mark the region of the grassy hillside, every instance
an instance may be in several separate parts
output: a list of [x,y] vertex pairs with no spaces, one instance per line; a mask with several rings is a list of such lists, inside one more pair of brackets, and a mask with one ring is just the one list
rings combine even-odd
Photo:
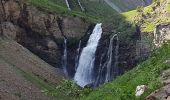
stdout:
[[[152,1],[150,0],[134,0],[136,1],[130,0],[109,0],[112,2],[118,7],[120,8],[118,9],[121,9],[123,11],[128,11],[134,9],[135,9],[139,6],[143,6],[142,5],[146,6]],[[143,3],[144,3],[144,4],[143,5]]]
[[[110,83],[105,84],[105,85],[98,88],[87,97],[84,97],[83,100],[123,100],[142,100],[152,92],[157,89],[162,85],[159,79],[159,77],[162,71],[170,67],[165,62],[169,57],[170,59],[170,45],[164,45],[163,47],[158,50],[155,51],[149,59],[144,62],[140,64],[135,68],[121,76],[117,78],[117,79]],[[139,98],[135,97],[135,93],[136,87],[139,85],[146,85],[147,87],[147,91],[140,97]]]
[[[170,66],[164,62],[170,58],[170,46],[169,44],[165,44],[164,46],[159,49],[154,51],[152,55],[145,61],[130,71],[127,72],[123,75],[119,77],[112,82],[111,83],[107,83],[104,85],[98,88],[88,96],[86,96],[81,99],[86,100],[91,100],[95,99],[100,100],[144,100],[149,94],[157,89],[158,89],[163,85],[160,80],[160,76],[162,71],[166,69],[170,68]],[[142,32],[153,32],[155,28],[156,25],[165,22],[170,22],[170,16],[169,6],[170,0],[156,0],[153,4],[147,7],[143,8],[142,7],[135,10],[123,13],[121,15],[125,17],[126,21],[130,23],[136,23],[141,26]],[[140,97],[136,97],[135,94],[136,87],[139,85],[143,85],[143,84],[147,86],[147,91]]]
[[72,11],[68,11],[68,10],[64,1],[62,0],[30,0],[30,2],[31,4],[40,8],[48,11],[57,13],[67,16],[76,16],[87,19],[87,20],[94,21],[94,22],[99,21],[103,18],[106,18],[104,17],[115,15],[113,14],[117,11],[115,11],[109,6],[105,3],[103,2],[93,1],[81,0],[82,4],[85,8],[86,10],[85,12],[81,12],[81,11],[76,0],[73,0],[70,4],[70,5],[72,9]]
[[170,0],[155,0],[157,1],[153,2],[150,6],[143,8],[142,7],[137,9],[138,10],[134,10],[129,12],[122,13],[122,16],[125,16],[127,21],[136,23],[140,25],[141,27],[142,32],[153,32],[157,24],[163,23],[166,22],[170,22]]

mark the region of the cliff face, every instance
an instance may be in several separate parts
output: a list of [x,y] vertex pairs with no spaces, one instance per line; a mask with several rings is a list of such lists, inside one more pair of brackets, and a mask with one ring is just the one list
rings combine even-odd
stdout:
[[16,40],[19,43],[26,47],[33,52],[52,65],[56,67],[61,67],[62,48],[63,40],[64,37],[68,39],[73,39],[70,41],[70,45],[73,42],[78,40],[85,35],[86,32],[91,24],[87,22],[80,18],[74,17],[67,17],[59,15],[46,12],[43,12],[32,6],[25,1],[11,0],[5,1],[7,0],[1,0],[0,13],[1,31],[1,35],[2,35],[8,38]]
[[[5,1],[7,0],[1,0],[0,16],[1,35],[6,37],[10,39],[14,39],[15,40],[22,45],[38,56],[51,65],[58,68],[62,68],[62,63],[64,38],[67,38],[68,42],[68,70],[72,77],[75,71],[74,65],[77,47],[80,39],[82,39],[82,48],[85,46],[89,36],[85,34],[92,32],[94,26],[93,22],[86,21],[86,19],[74,16],[65,16],[62,14],[58,14],[43,10],[41,8],[35,7],[26,1],[11,0]],[[138,55],[135,53],[137,48],[136,43],[140,36],[140,32],[138,28],[135,31],[129,32],[130,36],[130,42],[126,42],[127,39],[122,39],[120,34],[119,63],[119,74],[121,74],[125,71],[132,68],[138,61],[140,59],[134,56]],[[106,25],[104,22],[103,27],[104,32],[97,51],[96,58],[96,64],[100,64],[99,60],[102,54],[107,52],[111,33],[116,33],[112,25]],[[125,22],[121,23],[128,27],[131,27],[131,25]],[[115,48],[116,43],[113,47]]]

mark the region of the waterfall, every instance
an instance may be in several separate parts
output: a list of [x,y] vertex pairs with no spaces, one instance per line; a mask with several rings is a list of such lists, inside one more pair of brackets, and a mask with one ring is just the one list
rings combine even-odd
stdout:
[[[110,40],[110,42],[108,50],[107,57],[108,57],[106,63],[103,65],[106,66],[107,69],[106,74],[105,82],[109,82],[112,78],[112,74],[113,76],[112,71],[112,67],[111,69],[112,65],[112,61],[113,49],[113,41],[115,37],[117,37],[117,41],[118,41],[118,37],[116,33]],[[117,65],[118,59],[118,46],[116,46],[115,52],[116,50],[115,55],[115,64],[114,65]],[[115,67],[117,66],[113,66]]]
[[67,40],[68,39],[64,38],[64,49],[63,62],[63,67],[64,73],[66,76],[67,77],[68,77],[67,66]]
[[85,10],[83,6],[81,4],[80,0],[77,0],[78,3],[80,7],[82,12],[86,11]]
[[84,47],[81,53],[79,61],[78,67],[75,74],[74,79],[78,85],[81,85],[79,86],[83,87],[89,84],[93,84],[94,83],[93,74],[92,75],[93,71],[95,58],[95,54],[98,44],[99,41],[101,37],[102,31],[101,23],[100,23],[96,24],[96,25],[92,33],[93,34],[91,34],[86,47]]
[[65,0],[65,2],[67,6],[68,10],[71,10],[68,0]]
[[75,64],[75,70],[77,70],[79,57],[80,53],[81,45],[81,41],[80,39],[78,47],[76,51]]

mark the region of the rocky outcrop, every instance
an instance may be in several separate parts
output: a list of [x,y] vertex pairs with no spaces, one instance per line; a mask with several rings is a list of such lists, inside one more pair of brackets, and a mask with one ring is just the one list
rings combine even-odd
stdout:
[[[82,40],[82,44],[81,47],[83,48],[86,44],[88,39],[88,35],[85,34],[89,32],[93,29],[94,25],[84,19],[77,17],[65,16],[61,14],[51,13],[52,12],[42,11],[42,10],[31,5],[25,0],[17,1],[19,0],[1,0],[0,13],[0,26],[1,35],[10,39],[14,39],[15,40],[22,45],[51,65],[55,67],[61,68],[62,66],[63,47],[64,39],[62,38],[67,38],[68,42],[68,59],[69,57],[68,64],[69,67],[68,70],[72,77],[75,71],[74,65],[76,53],[77,46],[80,39]],[[127,42],[123,40],[120,40],[119,57],[119,66],[118,70],[117,75],[121,73],[121,74],[127,70],[132,68],[138,62],[139,58],[136,57],[136,48],[138,48],[138,46],[136,46],[136,40],[140,40],[138,37],[140,36],[139,32],[136,28],[136,31],[134,35],[132,32],[130,39],[132,40],[131,42]],[[101,63],[99,62],[100,58],[103,53],[107,52],[110,34],[114,32],[113,28],[110,24],[109,27],[104,24],[103,27],[104,32],[98,48],[96,56],[97,56],[96,62],[97,64]],[[142,51],[138,51],[139,54]],[[137,37],[136,39],[136,35],[137,33]],[[113,44],[114,46],[115,48],[115,44]]]
[[90,23],[85,21],[80,18],[74,17],[68,17],[48,12],[44,12],[33,6],[28,3],[27,0],[19,0],[21,1],[15,0],[1,0],[0,5],[0,17],[1,35],[11,39],[13,39],[24,46],[37,55],[50,64],[56,67],[61,67],[61,63],[63,39],[65,37],[69,39],[70,44],[78,40],[85,35],[86,31],[90,25]]
[[158,47],[160,47],[163,43],[168,41],[169,39],[170,41],[170,23],[163,23],[158,25],[157,25],[154,32],[154,44]]

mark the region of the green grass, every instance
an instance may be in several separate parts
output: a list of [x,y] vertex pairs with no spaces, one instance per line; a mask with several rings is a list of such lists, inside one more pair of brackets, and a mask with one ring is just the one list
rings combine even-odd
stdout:
[[116,13],[118,13],[116,11],[109,6],[104,2],[100,2],[96,0],[91,1],[89,0],[81,0],[82,3],[86,9],[86,13],[87,13],[94,16],[99,16],[104,19],[114,15]]
[[145,32],[151,32],[156,28],[156,24],[151,22],[148,22],[144,24],[145,26],[146,27],[142,30]]
[[121,14],[121,15],[125,17],[127,21],[132,22],[133,22],[136,15],[137,15],[137,11],[136,10],[132,10],[132,11],[125,12]]
[[[81,98],[84,100],[142,100],[152,92],[157,89],[162,85],[159,78],[160,76],[161,71],[165,70],[166,69],[170,67],[168,65],[164,63],[166,59],[168,59],[170,56],[170,46],[168,43],[161,48],[155,51],[151,57],[147,60],[140,64],[136,67],[130,71],[119,77],[112,82],[110,83],[108,83],[98,88],[94,91],[87,97]],[[135,95],[136,86],[138,86],[139,85],[146,85],[148,89],[145,92],[142,96],[137,98]]]
[[65,7],[67,6],[63,6],[63,3],[57,2],[54,0],[30,0],[30,3],[34,6],[35,6],[45,11],[50,12],[56,13],[64,16],[80,17],[81,18],[91,22],[96,22],[100,21],[100,17],[87,14],[82,12],[76,11],[70,11]]
[[[144,20],[140,23],[141,25],[141,31],[144,32],[153,32],[156,26],[157,25],[161,23],[163,23],[170,22],[170,16],[169,18],[170,12],[170,0],[156,0],[158,1],[154,2],[149,6],[145,7],[142,11],[143,12],[137,12],[137,10],[133,10],[128,12],[122,13],[122,17],[123,15],[126,19],[128,21],[132,23],[134,23],[135,20],[139,21]],[[164,10],[161,10],[163,8],[160,8],[159,4],[160,2],[161,7],[164,7]],[[160,10],[154,10],[155,8],[160,9]],[[141,16],[142,15],[144,16]]]

